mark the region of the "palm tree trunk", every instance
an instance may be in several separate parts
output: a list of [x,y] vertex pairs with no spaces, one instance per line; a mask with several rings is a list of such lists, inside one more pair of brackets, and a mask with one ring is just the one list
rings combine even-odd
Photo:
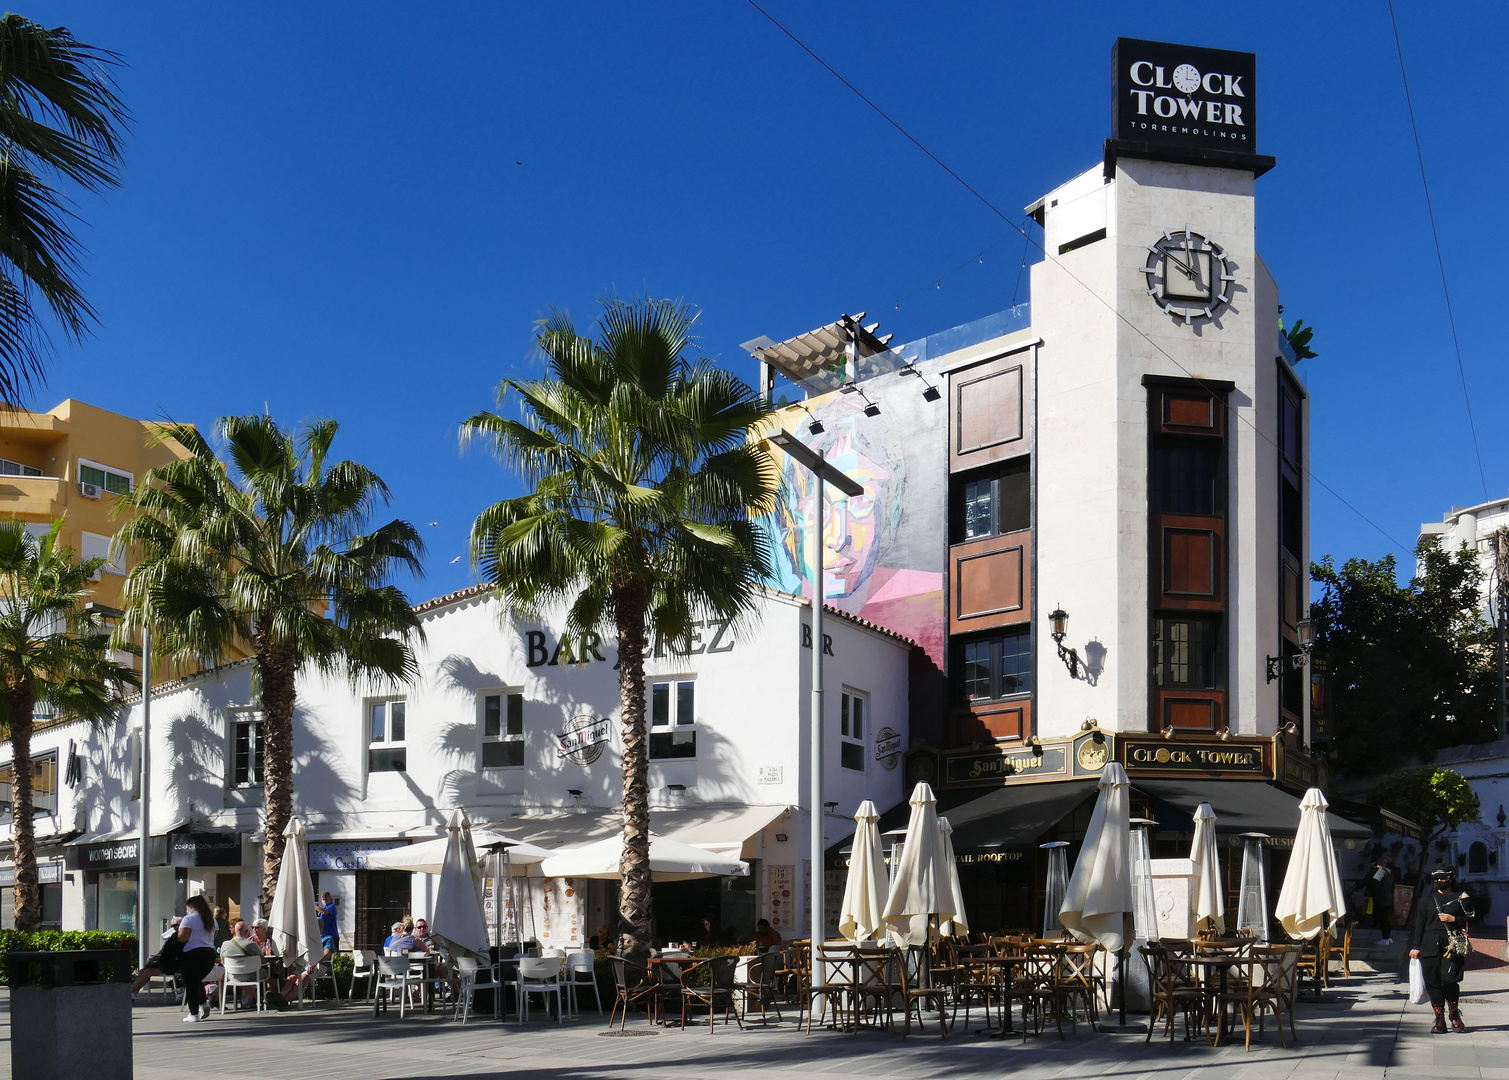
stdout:
[[12,753],[12,813],[14,836],[15,895],[14,900],[15,928],[21,931],[36,931],[41,924],[41,908],[35,845],[34,821],[33,768],[30,743],[33,731],[34,690],[29,679],[8,687],[6,691]]
[[645,708],[644,656],[645,650],[645,595],[643,583],[636,578],[615,586],[614,595],[618,641],[618,663],[621,703],[623,794],[623,851],[620,863],[621,878],[620,913],[631,929],[628,954],[637,961],[649,954],[651,934],[651,872],[649,856],[648,741]]
[[291,647],[280,645],[262,645],[258,650],[264,744],[264,862],[260,903],[264,915],[271,910],[286,842],[283,834],[292,812],[293,777],[292,772],[293,715],[296,698],[297,655]]

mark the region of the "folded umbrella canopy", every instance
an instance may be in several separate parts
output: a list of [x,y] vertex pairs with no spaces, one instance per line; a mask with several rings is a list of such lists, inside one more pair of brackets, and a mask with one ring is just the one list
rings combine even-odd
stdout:
[[1131,909],[1130,880],[1130,817],[1129,780],[1122,766],[1112,761],[1104,767],[1099,784],[1099,794],[1060,909],[1062,925],[1079,941],[1097,941],[1109,951],[1118,951],[1124,943],[1123,915]]
[[1190,857],[1194,866],[1195,888],[1193,907],[1197,926],[1209,919],[1218,933],[1225,930],[1225,904],[1219,869],[1215,811],[1208,802],[1201,802],[1194,815],[1194,834]]
[[469,824],[463,811],[453,811],[448,829],[446,854],[440,870],[435,904],[430,916],[431,933],[454,951],[471,955],[484,960],[488,959],[489,941],[483,904],[482,871],[478,864]]
[[879,816],[872,801],[866,800],[859,805],[855,817],[857,826],[852,843],[847,879],[840,910],[839,933],[847,939],[856,942],[873,940],[883,932],[882,912],[888,890],[887,873],[878,830]]
[[1317,936],[1325,927],[1328,918],[1334,923],[1346,913],[1344,894],[1327,817],[1328,803],[1320,789],[1310,788],[1300,803],[1300,820],[1292,852],[1278,899],[1275,913],[1282,927],[1291,938],[1308,939]]
[[[748,876],[748,863],[653,834],[650,839],[650,859],[652,879],[656,881],[672,881],[719,876]],[[547,878],[575,877],[620,880],[620,861],[624,850],[621,836],[612,836],[594,843],[552,855],[539,864],[540,873]]]
[[283,833],[286,841],[274,899],[267,917],[280,953],[287,960],[303,954],[307,963],[319,962],[323,954],[315,903],[314,888],[309,868],[305,827],[299,818],[291,817]]
[[946,936],[966,937],[969,932],[962,896],[962,892],[952,840],[952,828],[947,818],[941,817],[938,819],[943,860],[946,867],[949,892],[953,914],[950,920],[944,921],[940,924],[940,933]]
[[929,943],[934,916],[941,924],[957,915],[948,882],[948,869],[944,862],[941,832],[939,831],[935,797],[928,783],[917,783],[910,799],[911,812],[901,854],[883,912],[884,925],[906,946],[919,946]]

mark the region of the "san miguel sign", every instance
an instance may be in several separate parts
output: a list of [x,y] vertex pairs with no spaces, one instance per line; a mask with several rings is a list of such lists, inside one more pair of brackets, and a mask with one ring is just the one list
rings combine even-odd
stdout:
[[1107,164],[1110,169],[1116,155],[1157,158],[1185,163],[1243,167],[1259,174],[1272,167],[1273,159],[1257,154],[1256,54],[1122,38],[1113,47],[1113,138],[1107,143]]

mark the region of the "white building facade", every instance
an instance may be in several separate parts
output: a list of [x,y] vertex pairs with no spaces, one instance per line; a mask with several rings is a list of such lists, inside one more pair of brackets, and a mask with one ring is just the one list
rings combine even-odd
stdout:
[[[610,635],[562,650],[558,625],[515,623],[480,591],[468,591],[419,605],[425,639],[416,649],[420,675],[405,687],[353,689],[343,679],[300,675],[294,741],[294,811],[307,825],[316,886],[338,897],[343,942],[364,946],[381,941],[394,917],[427,914],[434,882],[428,875],[368,869],[370,854],[442,835],[451,812],[463,808],[472,823],[554,850],[591,842],[620,831],[622,794],[616,654]],[[800,600],[769,591],[749,626],[704,625],[686,656],[661,652],[647,663],[652,830],[750,861],[749,878],[656,885],[661,934],[685,937],[708,915],[721,933],[747,940],[756,918],[770,918],[788,937],[807,932],[803,887],[811,866],[808,839],[807,719],[810,700],[810,607]],[[254,916],[261,882],[260,723],[252,662],[243,662],[154,690],[151,723],[151,906],[144,925],[159,929],[191,893],[204,892],[225,915]],[[76,764],[58,787],[53,821],[40,823],[47,880],[64,928],[133,929],[135,922],[140,701],[119,725],[95,733],[73,724],[39,734],[35,750]],[[900,636],[835,612],[825,623],[826,747],[824,801],[835,841],[853,830],[852,815],[865,798],[887,807],[902,799],[901,755],[908,743],[908,664],[913,645]],[[534,882],[513,930],[552,944],[584,944],[614,915],[616,892],[601,882]]]

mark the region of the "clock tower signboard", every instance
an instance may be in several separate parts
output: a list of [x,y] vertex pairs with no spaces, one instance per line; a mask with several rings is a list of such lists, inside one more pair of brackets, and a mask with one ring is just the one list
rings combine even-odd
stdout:
[[1110,176],[1118,155],[1239,169],[1259,175],[1273,166],[1275,159],[1257,153],[1257,91],[1255,54],[1120,38],[1113,48],[1113,137],[1106,143],[1106,170]]

